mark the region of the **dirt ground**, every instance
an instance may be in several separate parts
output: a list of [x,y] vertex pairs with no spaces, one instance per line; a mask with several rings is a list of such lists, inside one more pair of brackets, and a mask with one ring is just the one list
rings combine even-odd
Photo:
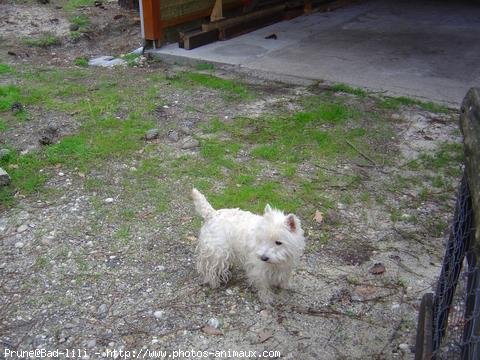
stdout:
[[[294,114],[302,108],[300,98],[325,94],[323,84],[307,87],[288,85],[232,74],[230,70],[216,69],[214,75],[242,81],[259,94],[255,100],[238,102],[220,97],[217,91],[168,86],[173,74],[186,69],[148,61],[145,67],[104,70],[87,67],[89,79],[120,76],[136,78],[162,75],[166,80],[157,89],[161,100],[152,112],[161,135],[151,143],[143,142],[128,155],[114,156],[89,172],[63,165],[50,165],[41,170],[48,176],[42,191],[31,194],[18,193],[13,205],[2,206],[0,216],[0,336],[2,356],[8,351],[42,349],[68,351],[80,351],[80,357],[94,359],[113,356],[113,351],[124,351],[118,357],[162,358],[161,349],[180,358],[215,358],[213,351],[230,351],[230,358],[333,359],[412,359],[418,306],[423,293],[431,291],[439,271],[461,169],[461,142],[455,110],[435,111],[412,103],[379,111],[376,98],[337,91],[331,97],[373,115],[357,120],[372,136],[367,140],[373,155],[353,146],[346,146],[351,156],[330,164],[305,160],[298,165],[295,180],[291,182],[267,161],[261,164],[256,180],[278,181],[291,191],[281,197],[303,199],[297,211],[306,232],[307,248],[293,279],[291,289],[278,294],[278,302],[272,310],[260,303],[240,272],[225,286],[212,290],[200,285],[195,269],[195,243],[200,224],[187,193],[196,182],[195,175],[176,175],[175,161],[201,159],[204,154],[197,146],[183,146],[190,139],[224,141],[235,140],[234,131],[217,134],[206,130],[214,116],[228,126],[241,119],[285,112]],[[74,10],[88,15],[92,25],[77,41],[68,40],[71,14],[54,1],[48,4],[8,2],[0,3],[1,61],[14,67],[73,69],[75,58],[123,54],[141,46],[137,14],[119,9],[114,2],[104,2],[105,9],[91,6]],[[61,129],[59,138],[80,132],[83,119],[74,111],[52,110],[40,103],[31,107],[31,119],[12,126],[0,134],[0,143],[27,155],[40,150],[36,135],[47,119]],[[47,30],[62,38],[61,45],[43,48],[26,46],[21,40]],[[331,201],[328,205],[296,187],[295,181],[304,181]],[[154,185],[132,175],[151,161],[158,161],[159,168],[145,170],[145,177],[152,175]],[[209,193],[222,192],[230,185],[219,176],[211,181]],[[151,200],[152,186],[166,193],[166,209]],[[252,161],[250,144],[235,154],[235,162],[246,163]],[[377,115],[386,118],[388,137],[377,135],[383,131],[375,121]],[[127,118],[126,101],[114,111],[119,122]],[[88,79],[88,92],[102,86]],[[254,352],[243,357],[232,351]],[[0,78],[1,85],[15,80]]]

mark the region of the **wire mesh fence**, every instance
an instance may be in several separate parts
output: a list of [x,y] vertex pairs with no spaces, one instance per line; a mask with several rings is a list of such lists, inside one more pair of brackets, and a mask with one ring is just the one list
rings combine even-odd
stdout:
[[480,359],[480,275],[479,262],[471,245],[474,238],[474,217],[472,207],[471,196],[466,175],[464,174],[458,192],[454,218],[443,261],[442,267],[435,294],[426,294],[423,300],[419,318],[416,359],[435,359],[439,360],[448,359],[476,360]]

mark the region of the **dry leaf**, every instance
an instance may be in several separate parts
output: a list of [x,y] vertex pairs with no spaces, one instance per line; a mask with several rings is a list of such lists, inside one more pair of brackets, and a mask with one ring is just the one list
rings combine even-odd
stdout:
[[318,223],[322,223],[323,221],[323,213],[318,210],[317,211],[316,209],[315,214],[313,219]]
[[381,263],[377,263],[371,268],[370,268],[369,272],[374,275],[379,275],[384,273],[385,271],[385,266]]
[[216,328],[209,325],[205,325],[202,329],[202,333],[203,332],[209,335],[223,335],[222,331]]
[[269,330],[265,329],[262,330],[257,333],[258,341],[258,343],[263,343],[272,337],[273,337],[273,332]]
[[366,285],[364,286],[358,286],[354,289],[354,293],[359,296],[363,300],[372,298],[376,293],[378,289],[372,286]]

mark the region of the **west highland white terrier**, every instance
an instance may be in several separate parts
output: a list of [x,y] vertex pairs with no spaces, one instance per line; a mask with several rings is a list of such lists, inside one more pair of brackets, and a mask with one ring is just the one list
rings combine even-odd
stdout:
[[262,216],[238,209],[225,209],[215,210],[198,190],[192,189],[192,196],[196,211],[203,217],[205,221],[200,231],[198,246],[196,250],[197,256],[197,269],[204,281],[214,288],[218,287],[222,282],[227,282],[231,273],[232,266],[237,265],[242,267],[246,273],[249,283],[257,289],[261,301],[271,303],[274,298],[272,288],[287,288],[292,270],[302,254],[305,246],[304,232],[301,227],[300,220],[293,214],[286,215],[282,212],[267,205]]

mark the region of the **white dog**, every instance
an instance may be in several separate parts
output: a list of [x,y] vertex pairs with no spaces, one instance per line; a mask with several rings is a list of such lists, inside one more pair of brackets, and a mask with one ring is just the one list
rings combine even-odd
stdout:
[[198,190],[192,189],[192,196],[196,210],[205,220],[200,232],[198,245],[196,250],[198,259],[197,269],[203,278],[204,283],[208,283],[213,288],[218,287],[221,282],[227,282],[230,276],[230,269],[234,264],[242,266],[246,273],[250,284],[256,287],[261,300],[268,303],[272,302],[273,298],[272,287],[287,288],[291,271],[303,252],[305,244],[304,234],[299,219],[293,214],[284,215],[281,211],[273,209],[267,204],[263,216],[236,209],[227,209],[215,210]]

